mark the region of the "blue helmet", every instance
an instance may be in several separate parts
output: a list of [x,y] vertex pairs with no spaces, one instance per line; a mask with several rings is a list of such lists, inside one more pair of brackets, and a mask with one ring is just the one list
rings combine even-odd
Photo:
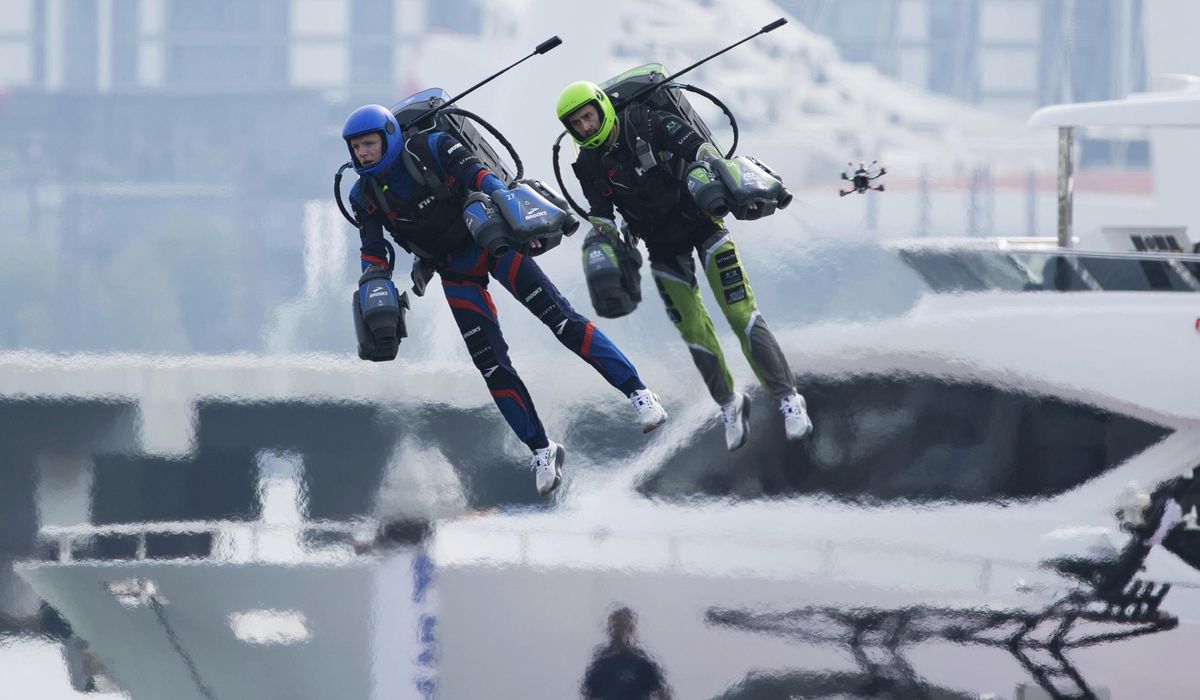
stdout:
[[[350,114],[344,124],[342,134],[347,143],[354,168],[360,176],[376,175],[389,169],[399,156],[402,150],[403,138],[399,124],[390,110],[379,104],[369,104],[359,108]],[[353,137],[363,135],[372,132],[378,132],[383,139],[383,152],[379,161],[367,167],[360,166],[349,141]]]

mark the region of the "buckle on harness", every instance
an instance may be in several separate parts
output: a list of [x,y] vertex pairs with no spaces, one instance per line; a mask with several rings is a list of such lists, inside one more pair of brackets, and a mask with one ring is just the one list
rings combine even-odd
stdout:
[[651,145],[639,136],[635,138],[634,147],[634,152],[638,160],[639,167],[635,168],[636,174],[640,176],[652,168],[657,164]]

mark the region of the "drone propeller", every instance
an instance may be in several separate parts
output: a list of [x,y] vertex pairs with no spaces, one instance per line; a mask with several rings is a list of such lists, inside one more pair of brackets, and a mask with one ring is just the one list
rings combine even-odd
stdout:
[[852,176],[845,172],[841,173],[841,179],[852,182],[852,188],[848,190],[839,190],[839,196],[843,197],[854,192],[862,194],[870,190],[884,191],[884,185],[874,185],[870,183],[887,173],[886,168],[881,167],[876,171],[872,172],[879,161],[873,159],[868,166],[864,160],[860,160],[856,169],[852,162],[847,162],[848,167],[854,171]]

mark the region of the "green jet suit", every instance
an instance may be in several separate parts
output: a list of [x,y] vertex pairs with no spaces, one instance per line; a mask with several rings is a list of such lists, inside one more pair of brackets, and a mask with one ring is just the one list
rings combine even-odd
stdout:
[[[704,271],[710,286],[728,322],[739,339],[743,352],[759,380],[771,395],[778,399],[795,392],[792,374],[782,350],[759,312],[735,243],[723,228],[707,239],[703,245]],[[668,315],[684,339],[713,399],[722,406],[733,398],[734,382],[717,338],[713,322],[701,298],[691,250],[666,262],[652,262],[652,269],[656,284],[666,306]]]

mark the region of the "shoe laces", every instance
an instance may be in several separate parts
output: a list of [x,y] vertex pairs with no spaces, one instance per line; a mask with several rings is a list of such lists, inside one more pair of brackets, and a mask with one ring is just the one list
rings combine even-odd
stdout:
[[781,409],[785,418],[798,418],[802,417],[805,411],[802,401],[798,395],[792,395],[781,400]]
[[721,407],[721,409],[723,422],[728,425],[734,423],[736,419],[738,411],[742,404],[743,398],[739,395],[728,404]]
[[630,396],[636,409],[640,412],[651,408],[654,403],[652,394],[648,391],[636,391]]
[[546,471],[550,468],[553,460],[554,452],[552,445],[545,448],[539,449],[535,451],[531,469],[536,472]]

